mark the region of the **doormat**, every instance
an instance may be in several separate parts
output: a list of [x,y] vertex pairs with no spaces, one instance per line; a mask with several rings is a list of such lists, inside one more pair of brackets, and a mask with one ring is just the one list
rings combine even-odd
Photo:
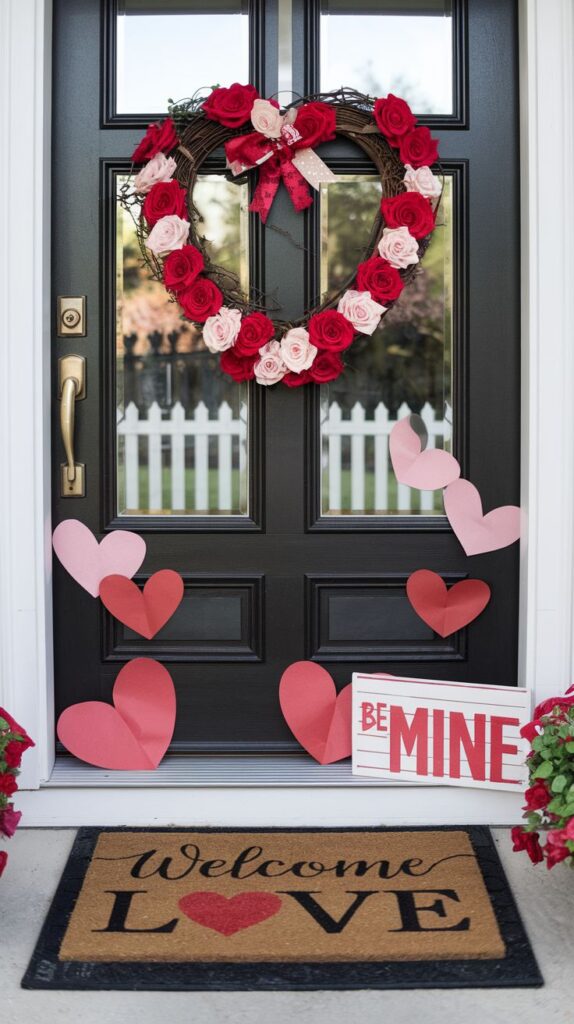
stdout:
[[22,985],[40,989],[189,990],[287,990],[537,986],[543,982],[488,829],[483,827],[404,829],[80,829]]

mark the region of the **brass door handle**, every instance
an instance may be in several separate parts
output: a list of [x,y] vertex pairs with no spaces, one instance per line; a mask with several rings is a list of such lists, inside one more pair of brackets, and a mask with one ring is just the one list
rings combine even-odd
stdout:
[[62,440],[67,462],[61,466],[61,497],[84,497],[85,491],[84,464],[75,462],[74,445],[75,413],[75,402],[85,397],[85,358],[77,355],[71,355],[60,358],[58,366],[59,372],[60,424]]
[[67,461],[67,476],[68,482],[74,482],[76,475],[76,469],[74,457],[75,400],[79,389],[79,383],[77,379],[72,377],[67,377],[63,384],[61,396],[60,424],[63,444]]

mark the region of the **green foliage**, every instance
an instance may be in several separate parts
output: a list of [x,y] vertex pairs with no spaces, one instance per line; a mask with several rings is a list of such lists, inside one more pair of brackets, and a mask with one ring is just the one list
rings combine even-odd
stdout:
[[172,118],[175,124],[184,127],[189,120],[190,116],[199,111],[203,103],[207,98],[209,91],[220,87],[217,85],[213,85],[208,87],[203,87],[197,90],[192,97],[182,99],[175,101],[171,98],[168,99],[168,113]]
[[[541,718],[542,732],[531,741],[532,752],[528,761],[531,787],[545,785],[548,795],[548,802],[545,807],[535,810],[531,808],[525,810],[525,832],[552,831],[556,833],[566,828],[574,817],[574,744],[574,705],[565,707],[556,706],[551,713]],[[564,833],[562,842],[570,854],[574,853],[574,840]],[[574,858],[570,855],[566,859],[574,868]],[[549,849],[548,843],[544,851]],[[569,832],[573,831],[570,824]]]

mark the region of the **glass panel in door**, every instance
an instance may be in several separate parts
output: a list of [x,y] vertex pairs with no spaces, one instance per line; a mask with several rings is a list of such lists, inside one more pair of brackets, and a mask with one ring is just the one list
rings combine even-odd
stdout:
[[[413,412],[421,417],[428,437],[427,447],[452,448],[453,259],[453,178],[446,174],[435,230],[421,268],[372,336],[358,336],[346,357],[348,371],[333,383],[321,386],[321,463],[322,515],[444,515],[441,492],[423,492],[398,484],[389,459],[388,438],[395,421]],[[352,277],[368,239],[382,197],[379,179],[371,174],[338,175],[335,183],[321,185],[321,289],[323,296],[337,291]]]
[[135,114],[166,113],[168,97],[177,100],[192,96],[195,91],[218,83],[245,82],[249,77],[249,20],[246,1],[233,0],[171,0],[167,3],[155,0],[118,0],[116,20],[116,114]]
[[[248,515],[248,460],[249,400],[247,383],[237,384],[219,370],[219,358],[206,350],[200,330],[183,318],[161,282],[152,280],[146,267],[142,268],[136,227],[139,210],[132,205],[130,212],[118,204],[116,241],[116,406],[118,515]],[[247,186],[232,184],[219,174],[200,175],[193,197],[202,219],[201,231],[209,241],[209,257],[237,275],[245,292],[249,291]],[[118,188],[129,189],[129,179],[118,175]]]

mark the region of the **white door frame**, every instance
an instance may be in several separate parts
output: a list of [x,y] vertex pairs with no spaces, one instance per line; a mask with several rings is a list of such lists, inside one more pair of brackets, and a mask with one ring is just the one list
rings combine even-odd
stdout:
[[[360,821],[447,822],[464,821],[506,822],[518,818],[520,800],[515,795],[439,788],[307,787],[283,788],[247,786],[240,791],[223,785],[210,790],[190,783],[182,800],[181,788],[38,788],[51,775],[54,759],[50,515],[50,348],[54,341],[50,281],[51,0],[4,0],[0,5],[0,206],[0,482],[0,702],[23,723],[38,744],[26,756],[19,797],[28,824],[215,822],[350,823]],[[519,679],[539,698],[563,691],[572,680],[573,599],[574,459],[574,15],[572,0],[518,0],[520,9],[523,404],[522,453],[522,503],[528,517],[521,552]]]

